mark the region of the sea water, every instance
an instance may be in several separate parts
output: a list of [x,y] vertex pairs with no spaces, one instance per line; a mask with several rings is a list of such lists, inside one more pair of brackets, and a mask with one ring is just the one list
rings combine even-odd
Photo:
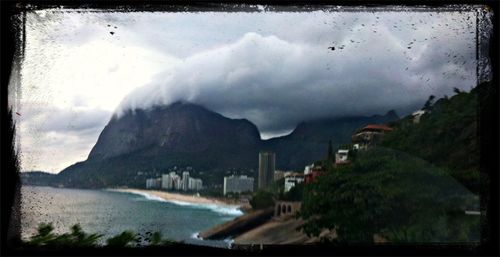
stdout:
[[22,238],[27,239],[36,233],[36,229],[40,223],[53,223],[55,233],[64,233],[69,232],[70,227],[75,224],[79,224],[85,232],[103,234],[102,242],[107,238],[127,230],[137,233],[144,238],[147,232],[159,232],[166,238],[191,244],[205,245],[217,247],[229,247],[230,241],[226,240],[202,240],[196,237],[199,232],[232,219],[243,214],[234,207],[229,207],[210,204],[196,204],[174,201],[166,201],[160,198],[147,194],[126,193],[103,190],[68,189],[45,187],[23,186],[21,190],[21,224]]

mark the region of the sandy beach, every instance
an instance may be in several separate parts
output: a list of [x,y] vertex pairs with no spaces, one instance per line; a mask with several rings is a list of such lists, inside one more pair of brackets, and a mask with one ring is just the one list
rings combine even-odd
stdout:
[[190,203],[195,204],[211,204],[223,206],[240,207],[240,205],[236,203],[231,203],[231,204],[224,202],[220,200],[197,196],[195,195],[188,195],[154,190],[135,189],[125,188],[120,189],[108,189],[109,191],[122,192],[142,194],[146,194],[158,197],[167,201],[174,201]]

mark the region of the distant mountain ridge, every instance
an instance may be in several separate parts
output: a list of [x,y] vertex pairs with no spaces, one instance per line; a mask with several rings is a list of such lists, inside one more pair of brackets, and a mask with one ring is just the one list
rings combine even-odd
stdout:
[[42,171],[22,171],[24,172],[20,172],[20,175],[21,183],[25,185],[39,185],[41,186],[50,184],[57,175],[55,174]]
[[65,169],[58,175],[57,183],[71,187],[144,186],[145,178],[136,176],[139,172],[150,174],[165,173],[167,168],[174,166],[191,166],[198,170],[208,171],[199,176],[207,183],[222,183],[225,169],[257,169],[259,151],[268,150],[276,153],[276,169],[299,169],[325,155],[330,139],[335,146],[350,142],[352,133],[358,128],[370,123],[385,123],[398,119],[395,112],[391,111],[384,115],[349,117],[334,119],[325,119],[303,122],[289,135],[262,141],[256,125],[245,119],[230,119],[196,104],[184,102],[177,102],[170,105],[144,110],[129,111],[120,117],[113,117],[102,131],[95,145],[90,152],[87,160],[72,165]]

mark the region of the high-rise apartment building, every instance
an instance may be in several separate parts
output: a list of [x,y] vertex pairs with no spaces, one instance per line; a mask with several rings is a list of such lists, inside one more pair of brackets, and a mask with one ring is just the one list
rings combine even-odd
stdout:
[[259,189],[264,188],[270,185],[272,182],[274,178],[275,166],[275,153],[271,152],[260,152],[259,155],[259,168],[258,187]]
[[182,189],[183,191],[187,191],[189,188],[189,173],[188,171],[184,171],[182,174]]

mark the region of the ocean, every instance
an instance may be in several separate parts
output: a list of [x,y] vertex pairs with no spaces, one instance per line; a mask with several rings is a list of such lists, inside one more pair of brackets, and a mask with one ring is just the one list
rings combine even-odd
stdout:
[[161,232],[163,237],[191,244],[203,245],[228,248],[231,240],[201,240],[196,237],[199,232],[244,214],[235,208],[212,205],[200,205],[181,202],[169,201],[150,195],[98,190],[69,189],[45,187],[21,186],[21,224],[22,238],[27,239],[35,233],[39,223],[52,223],[54,227],[54,232],[59,233],[69,232],[70,227],[75,224],[79,224],[85,232],[104,234],[101,244],[107,238],[118,234],[126,230],[131,230],[144,237],[147,232]]

